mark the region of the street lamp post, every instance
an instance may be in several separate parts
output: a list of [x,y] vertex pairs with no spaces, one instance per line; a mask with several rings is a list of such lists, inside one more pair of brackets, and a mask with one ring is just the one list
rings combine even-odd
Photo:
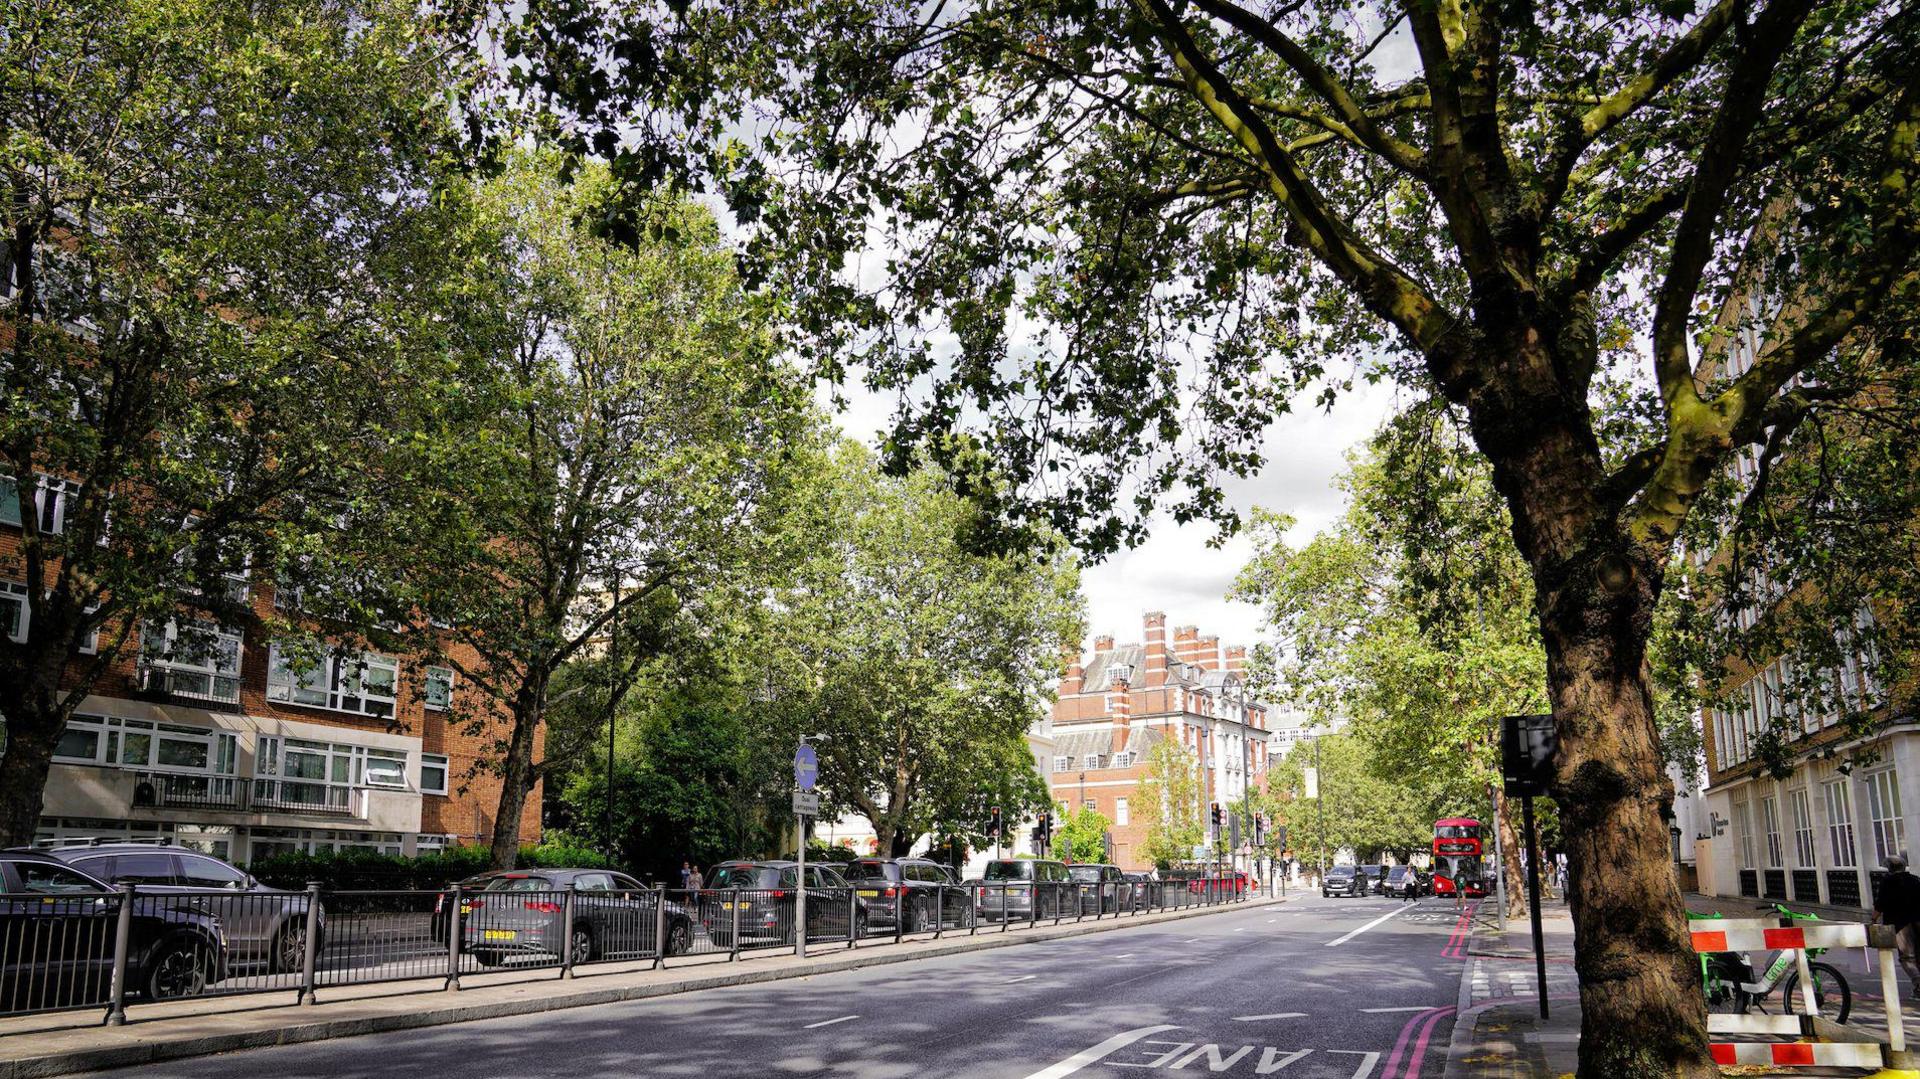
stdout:
[[613,602],[608,663],[607,694],[608,699],[607,712],[608,734],[607,757],[607,786],[604,810],[604,826],[606,853],[609,858],[617,858],[614,836],[615,762],[616,694],[619,634],[620,573],[615,571],[612,593]]

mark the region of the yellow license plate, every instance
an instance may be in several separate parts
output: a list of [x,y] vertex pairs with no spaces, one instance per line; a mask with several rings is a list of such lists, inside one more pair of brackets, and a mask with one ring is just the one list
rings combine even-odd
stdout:
[[861,890],[857,893],[862,897],[872,898],[878,896],[879,894],[877,890]]
[[505,930],[485,930],[482,935],[484,940],[513,941],[516,937],[518,931]]
[[471,914],[474,908],[470,905],[466,904],[462,904],[460,908],[460,912],[463,916]]
[[[733,910],[735,908],[735,904],[729,901],[721,904],[723,909],[729,911]],[[739,905],[744,909],[746,908],[746,904],[743,903]]]

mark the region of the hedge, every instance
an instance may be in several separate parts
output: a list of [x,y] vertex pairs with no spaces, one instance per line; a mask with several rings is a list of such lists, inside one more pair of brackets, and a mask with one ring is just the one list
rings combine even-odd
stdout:
[[[483,846],[470,845],[413,857],[353,848],[323,853],[283,853],[259,859],[247,867],[256,878],[273,887],[300,889],[315,880],[328,890],[433,890],[489,869],[489,849]],[[526,868],[611,868],[611,862],[597,851],[564,842],[522,846],[518,864]]]

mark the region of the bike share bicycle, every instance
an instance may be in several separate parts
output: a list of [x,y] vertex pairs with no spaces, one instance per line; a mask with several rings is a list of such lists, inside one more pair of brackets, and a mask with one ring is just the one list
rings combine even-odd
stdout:
[[[1703,984],[1710,1011],[1742,1015],[1751,1010],[1765,1011],[1775,989],[1782,988],[1781,1014],[1805,1014],[1794,948],[1776,951],[1761,977],[1755,979],[1752,953],[1723,952],[1700,955]],[[1842,972],[1829,964],[1812,961],[1825,950],[1811,947],[1807,950],[1816,1014],[1835,1023],[1845,1023],[1851,1012],[1851,990]],[[1758,905],[1757,910],[1775,912],[1787,920],[1819,921],[1815,914],[1795,912],[1780,903]],[[1703,914],[1689,912],[1689,919],[1697,921],[1725,917],[1719,913]]]

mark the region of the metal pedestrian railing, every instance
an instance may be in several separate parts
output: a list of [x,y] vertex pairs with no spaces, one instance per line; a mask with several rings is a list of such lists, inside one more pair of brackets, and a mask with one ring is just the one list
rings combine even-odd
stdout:
[[[541,888],[333,891],[311,884],[296,892],[233,891],[123,885],[113,892],[0,893],[0,1016],[99,1007],[110,1025],[125,1022],[127,1004],[229,994],[288,992],[306,1004],[342,987],[434,978],[457,990],[462,978],[485,974],[569,977],[592,965],[701,959],[728,961],[794,950],[798,889],[682,889],[590,890]],[[1088,920],[1113,919],[1249,898],[1250,892],[1231,877],[1215,881],[1069,882],[973,882],[890,889],[843,887],[806,890],[806,934],[809,944],[858,948]]]

